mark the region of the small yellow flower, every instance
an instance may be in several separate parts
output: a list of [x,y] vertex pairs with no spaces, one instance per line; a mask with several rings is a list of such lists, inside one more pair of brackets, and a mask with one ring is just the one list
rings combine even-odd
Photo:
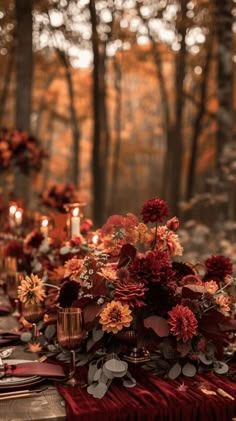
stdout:
[[107,332],[111,332],[115,334],[117,333],[125,327],[129,327],[132,320],[131,310],[127,304],[123,305],[120,301],[113,301],[109,303],[105,307],[100,314],[100,322],[102,326],[102,329]]
[[220,296],[216,298],[216,304],[221,308],[219,309],[223,312],[229,312],[230,310],[229,302],[229,298],[224,296],[225,295],[220,295]]
[[216,282],[212,280],[211,281],[205,282],[204,285],[206,291],[211,294],[215,294],[217,292],[218,288],[218,286]]
[[30,276],[26,276],[21,282],[20,286],[18,288],[18,297],[21,302],[25,304],[38,304],[43,301],[46,295],[43,282],[37,275],[31,274]]
[[103,269],[102,267],[98,273],[100,275],[108,281],[113,282],[117,280],[117,276],[116,272],[113,268],[105,267]]

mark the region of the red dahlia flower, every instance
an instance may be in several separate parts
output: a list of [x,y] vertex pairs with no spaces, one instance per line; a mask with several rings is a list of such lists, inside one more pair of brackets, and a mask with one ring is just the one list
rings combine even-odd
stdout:
[[187,307],[180,305],[176,305],[172,310],[168,312],[169,316],[168,322],[170,326],[170,330],[173,335],[176,336],[177,340],[182,340],[185,344],[189,340],[195,335],[198,324],[197,320],[192,311]]
[[139,256],[134,259],[130,264],[128,268],[132,278],[140,280],[146,283],[150,282],[160,282],[167,279],[167,273],[170,268],[170,261],[169,257],[167,253],[156,250],[157,251],[149,251],[144,255]]
[[165,219],[164,218],[168,216],[169,212],[169,210],[167,204],[164,200],[158,198],[154,198],[145,202],[141,212],[143,221],[145,223],[152,222],[161,222]]
[[228,275],[232,275],[233,271],[233,267],[232,263],[230,259],[224,256],[220,255],[214,255],[216,256],[212,256],[205,261],[205,267],[206,265],[207,272],[205,276],[205,279],[213,278],[214,279],[216,278],[222,280]]
[[136,282],[130,279],[126,278],[127,279],[121,279],[117,281],[116,280],[115,286],[114,299],[117,301],[121,301],[121,302],[129,305],[129,307],[134,307],[138,308],[143,306],[145,305],[144,298],[144,297],[146,290],[144,283],[140,282]]

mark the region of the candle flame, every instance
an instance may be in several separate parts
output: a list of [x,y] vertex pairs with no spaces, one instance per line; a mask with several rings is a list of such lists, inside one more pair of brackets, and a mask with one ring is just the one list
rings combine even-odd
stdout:
[[92,238],[92,241],[95,246],[98,242],[99,237],[96,233]]
[[9,212],[12,216],[15,215],[15,214],[17,210],[17,206],[15,205],[11,205],[9,208]]
[[79,215],[79,208],[77,207],[72,210],[72,215],[76,217]]
[[47,227],[48,225],[48,219],[43,219],[41,223],[42,227]]
[[22,216],[22,211],[20,210],[16,210],[15,214],[15,218],[18,219],[20,219]]

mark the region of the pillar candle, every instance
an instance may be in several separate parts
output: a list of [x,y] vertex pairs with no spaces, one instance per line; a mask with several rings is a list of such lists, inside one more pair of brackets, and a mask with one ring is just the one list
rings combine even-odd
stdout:
[[71,237],[75,236],[79,236],[80,234],[80,221],[79,212],[79,208],[75,208],[72,210],[71,223]]

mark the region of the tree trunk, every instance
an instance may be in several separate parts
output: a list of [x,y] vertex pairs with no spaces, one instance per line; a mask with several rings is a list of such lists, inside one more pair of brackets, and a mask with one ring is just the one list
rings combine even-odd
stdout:
[[216,30],[218,45],[217,58],[218,56],[218,97],[219,101],[218,124],[217,149],[217,169],[220,170],[223,147],[231,144],[233,138],[232,134],[233,122],[233,63],[232,59],[233,45],[233,34],[232,30],[233,18],[232,12],[233,6],[233,0],[225,0],[223,1],[215,0],[216,18]]
[[121,127],[122,105],[122,75],[121,66],[116,56],[114,59],[115,85],[116,97],[115,122],[115,141],[113,157],[113,161],[111,181],[111,195],[109,211],[110,215],[114,211],[112,210],[116,209],[116,201],[118,189],[119,164],[121,144]]
[[89,5],[90,14],[91,18],[92,32],[93,64],[93,109],[94,119],[93,142],[92,162],[93,180],[93,218],[95,226],[99,226],[104,223],[106,212],[106,202],[107,172],[108,170],[107,165],[109,150],[109,143],[110,143],[107,117],[106,94],[106,82],[105,78],[106,72],[106,47],[104,43],[100,42],[97,30],[97,18],[95,4],[95,0],[90,0]]
[[181,47],[179,52],[176,56],[175,83],[175,124],[169,129],[168,136],[170,136],[167,154],[167,160],[168,170],[165,182],[166,188],[166,198],[172,214],[178,216],[179,214],[179,203],[181,194],[182,182],[182,174],[183,134],[182,123],[184,107],[184,83],[186,68],[186,45],[185,41],[186,35],[186,26],[187,0],[180,0],[181,10],[181,20],[179,26],[179,33],[181,37]]
[[73,140],[73,160],[72,177],[73,183],[78,189],[79,183],[79,173],[80,175],[79,166],[80,144],[80,134],[78,122],[78,118],[76,114],[75,99],[73,84],[70,68],[68,61],[63,51],[57,49],[57,52],[62,63],[65,69],[65,72],[68,89],[69,99],[69,104],[71,120],[71,125]]
[[198,140],[202,130],[202,126],[204,115],[205,117],[207,94],[207,87],[210,69],[211,60],[213,43],[213,36],[211,36],[205,61],[205,65],[203,69],[203,77],[201,85],[200,102],[196,115],[193,131],[191,150],[188,170],[187,175],[187,179],[186,200],[190,200],[194,193],[194,181],[196,168],[197,156],[197,152]]
[[[33,0],[15,0],[16,20],[16,95],[15,122],[16,128],[30,132],[31,126],[32,87],[33,69],[32,33],[32,8]],[[15,171],[15,195],[17,198],[22,197],[27,206],[30,196],[30,176],[23,174],[18,167]]]
[[[5,109],[6,102],[8,95],[9,86],[10,84],[13,71],[14,59],[14,44],[13,44],[8,54],[8,61],[6,69],[6,75],[5,73],[4,83],[0,99],[0,127],[2,124],[2,120]],[[15,42],[14,40],[13,43]]]

